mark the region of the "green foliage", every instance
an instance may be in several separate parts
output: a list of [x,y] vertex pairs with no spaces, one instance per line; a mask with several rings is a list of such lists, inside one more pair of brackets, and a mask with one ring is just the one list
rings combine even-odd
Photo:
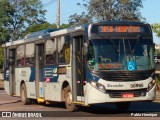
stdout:
[[[87,15],[95,21],[110,20],[119,20],[136,21],[140,21],[145,19],[143,18],[142,17],[140,11],[141,8],[143,8],[142,1],[143,0],[83,0],[83,4],[79,3],[76,5],[83,6],[88,12],[88,14]],[[81,21],[81,17],[75,17],[71,19],[73,19],[78,22]],[[71,18],[73,16],[72,14]]]
[[24,36],[33,32],[35,32],[49,28],[53,27],[50,23],[46,22],[47,23],[39,24],[35,24],[31,26],[30,26],[24,31],[23,36]]
[[152,24],[152,28],[153,32],[155,32],[158,37],[160,37],[160,23],[154,23],[156,24]]
[[11,14],[13,14],[14,8],[13,10],[13,6],[11,6],[7,0],[1,0],[0,3],[0,27],[4,26],[2,25],[7,25],[6,21],[7,23],[11,18],[8,16]]
[[[1,0],[0,3],[0,24],[4,31],[5,30],[6,32],[7,33],[3,32],[6,41],[12,40],[16,40],[23,37],[24,34],[23,33],[29,25],[30,26],[37,24],[41,24],[45,22],[45,17],[44,19],[45,13],[47,11],[43,10],[42,4],[40,0]],[[2,40],[2,37],[1,38]]]
[[[55,24],[51,24],[47,22],[42,24],[37,24],[30,26],[23,32],[23,36],[26,36],[28,34],[42,30],[50,28],[57,28],[57,25]],[[70,26],[69,24],[63,24],[59,27],[62,28],[66,28]]]
[[9,41],[10,37],[9,34],[8,34],[6,29],[1,27],[0,30],[0,42],[1,44],[0,45],[4,43],[7,38]]
[[82,24],[87,23],[91,23],[92,21],[92,17],[88,15],[84,14],[86,13],[84,12],[83,11],[81,15],[79,15],[76,13],[70,16],[69,19],[69,24],[72,25]]
[[67,28],[71,26],[71,24],[66,24],[62,23],[64,24],[60,25],[60,28]]
[[11,17],[10,19],[9,14],[12,14],[13,9],[12,5],[11,7],[10,4],[6,1],[8,0],[1,0],[0,3],[0,42],[5,41],[5,40],[10,38],[8,32],[7,33],[8,30],[7,25],[8,27],[8,22],[11,21]]

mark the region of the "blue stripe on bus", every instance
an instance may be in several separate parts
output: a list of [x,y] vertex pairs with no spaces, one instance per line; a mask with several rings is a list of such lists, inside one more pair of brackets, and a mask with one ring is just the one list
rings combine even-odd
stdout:
[[[8,69],[4,71],[4,80],[9,81],[9,70]],[[8,71],[8,72],[7,73],[7,71]]]
[[44,78],[45,80],[49,79],[49,82],[57,82],[59,77],[59,75],[57,73],[57,66],[55,65],[49,65],[51,66],[47,65],[49,66],[44,66]]
[[35,78],[35,67],[33,66],[34,67],[30,67],[31,73],[29,80],[29,82],[34,82]]
[[43,69],[39,69],[39,76],[40,80],[38,81],[42,82],[46,81],[44,79],[44,74]]
[[[41,76],[39,76],[40,78],[40,82],[45,82],[48,77],[50,80],[50,82],[57,82],[58,80],[59,75],[53,72],[57,69],[57,66],[44,66],[44,68],[39,70],[39,73],[37,73]],[[31,72],[29,80],[29,82],[34,82],[36,78],[35,77],[35,67],[30,67]]]

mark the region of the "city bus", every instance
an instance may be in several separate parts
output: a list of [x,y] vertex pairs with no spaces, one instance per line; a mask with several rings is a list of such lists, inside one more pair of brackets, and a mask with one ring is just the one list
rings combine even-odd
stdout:
[[156,92],[155,74],[154,47],[151,28],[149,24],[139,22],[117,21],[104,21],[102,22],[79,25],[64,29],[45,30],[31,34],[20,40],[8,42],[5,45],[5,83],[5,91],[12,96],[19,96],[23,104],[27,105],[34,101],[46,103],[57,102],[64,102],[68,111],[75,111],[80,106],[87,106],[95,104],[104,104],[111,103],[115,105],[118,110],[127,110],[132,102],[141,101],[148,101],[150,102],[155,100]]

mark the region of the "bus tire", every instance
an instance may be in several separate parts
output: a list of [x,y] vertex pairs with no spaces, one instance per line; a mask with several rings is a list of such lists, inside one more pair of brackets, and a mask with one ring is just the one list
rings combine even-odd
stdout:
[[130,108],[130,102],[120,102],[115,104],[117,109],[117,110],[121,111],[125,111],[128,110],[129,106]]
[[21,102],[25,105],[27,105],[31,103],[31,101],[28,97],[27,99],[27,94],[26,85],[23,83],[21,86]]
[[78,108],[72,101],[72,95],[70,86],[66,86],[68,87],[64,88],[65,104],[65,105],[68,111],[69,111],[73,112],[78,110]]

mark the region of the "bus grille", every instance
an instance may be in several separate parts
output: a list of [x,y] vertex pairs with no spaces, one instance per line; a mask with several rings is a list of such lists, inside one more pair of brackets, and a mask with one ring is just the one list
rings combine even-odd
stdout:
[[139,89],[141,90],[113,90],[107,91],[109,90],[106,91],[109,95],[111,98],[123,98],[123,94],[128,93],[133,93],[134,95],[134,97],[139,97],[146,96],[146,91],[148,90],[144,89]]
[[94,74],[96,74],[100,76],[101,76],[102,79],[109,81],[116,81],[120,82],[131,81],[136,81],[148,79],[154,71],[155,70],[146,70],[148,71],[144,70],[146,71],[114,71],[98,72]]

